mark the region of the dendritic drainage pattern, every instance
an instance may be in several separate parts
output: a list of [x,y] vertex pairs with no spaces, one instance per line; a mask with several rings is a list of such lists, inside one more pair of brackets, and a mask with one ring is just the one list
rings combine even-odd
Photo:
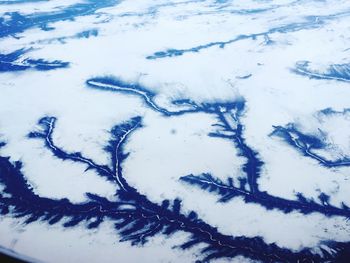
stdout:
[[[250,261],[257,262],[346,262],[350,257],[350,239],[346,237],[350,230],[345,227],[350,215],[350,202],[319,186],[316,197],[296,187],[292,197],[274,194],[260,184],[271,172],[271,159],[262,148],[273,151],[273,146],[288,150],[293,157],[330,174],[345,175],[350,165],[349,131],[350,127],[348,105],[340,100],[313,99],[299,91],[301,86],[309,96],[314,90],[332,86],[338,99],[348,94],[343,90],[350,80],[350,68],[346,55],[347,38],[345,32],[334,42],[335,28],[340,31],[349,19],[350,6],[344,1],[337,5],[332,1],[231,1],[163,1],[147,3],[109,0],[97,1],[16,0],[0,2],[0,43],[5,43],[0,52],[0,94],[4,94],[4,106],[0,113],[0,233],[20,226],[23,234],[33,225],[49,231],[55,229],[67,236],[70,230],[77,230],[82,240],[97,233],[107,224],[113,224],[111,245],[126,244],[127,249],[122,252],[124,260],[135,262],[131,250],[152,247],[156,238],[177,243],[171,250],[178,255],[189,252],[192,259],[165,258],[169,261],[184,262]],[[159,119],[171,121],[188,116],[209,116],[214,122],[209,133],[193,136],[225,142],[232,148],[232,160],[239,160],[239,176],[223,175],[210,170],[197,173],[179,174],[173,179],[190,194],[201,196],[221,208],[222,215],[214,215],[209,203],[204,214],[193,201],[193,209],[186,196],[169,197],[165,189],[156,199],[128,177],[128,165],[141,165],[133,160],[135,152],[128,148],[136,136],[148,128],[150,115],[161,123]],[[92,175],[113,186],[113,196],[97,194],[94,189],[84,193],[85,201],[70,200],[68,191],[61,189],[65,197],[56,198],[42,194],[30,168],[30,161],[45,156],[66,165],[85,167],[82,176]],[[245,207],[262,209],[260,214],[253,215],[256,221],[263,220],[264,215],[277,214],[284,218],[305,218],[313,216],[328,220],[332,226],[320,226],[324,233],[311,236],[315,242],[307,245],[301,241],[294,247],[280,241],[287,240],[290,233],[276,240],[267,235],[269,228],[247,231],[248,218],[229,222],[239,227],[232,230],[220,224],[220,218],[240,214],[241,210],[228,211],[229,205],[240,203]],[[59,130],[60,120],[67,121],[71,132],[81,124],[66,116],[84,116],[85,112],[93,112],[100,120],[98,129],[104,130],[107,137],[96,143],[99,148],[94,154],[83,147],[74,149],[76,144],[69,145],[69,134]],[[67,259],[67,255],[54,257],[34,252],[17,245],[16,233],[0,239],[0,248],[5,244],[5,254],[13,251],[50,262],[60,262]],[[317,34],[325,38],[328,31],[330,41],[325,41],[325,47],[337,46],[340,55],[323,60],[309,48],[307,34]],[[94,240],[76,252],[78,258],[84,251],[105,249]],[[223,58],[218,64],[215,53],[234,57],[242,51],[241,59],[232,59],[229,70]],[[309,99],[309,105],[290,111],[296,97]],[[157,254],[147,258],[148,262],[159,262],[161,246],[155,246]],[[277,80],[285,77],[285,87],[272,88]],[[279,177],[288,177],[299,171],[284,171]],[[51,170],[41,170],[49,178],[52,170],[61,169],[53,165]],[[275,68],[283,69],[283,77],[275,76]],[[264,118],[256,118],[260,102]],[[301,229],[305,227],[305,235],[294,239],[307,239],[307,227],[295,225]],[[343,234],[336,238],[330,228],[339,230]],[[140,182],[151,176],[145,173],[140,175]],[[182,31],[194,33],[185,39]],[[68,245],[63,245],[63,251],[73,251]],[[254,144],[259,137],[266,145]],[[199,154],[195,162],[206,162]],[[286,51],[287,55],[281,59],[284,64],[277,59]],[[251,136],[252,126],[256,131],[256,137]],[[220,160],[223,152],[212,157]],[[197,71],[201,83],[192,73]],[[114,255],[106,260],[114,263]],[[285,96],[290,98],[279,105]],[[28,152],[34,156],[23,158]],[[153,184],[154,188],[167,187]],[[86,138],[82,131],[78,137]],[[231,96],[236,90],[239,95]],[[11,147],[17,144],[25,147]]]

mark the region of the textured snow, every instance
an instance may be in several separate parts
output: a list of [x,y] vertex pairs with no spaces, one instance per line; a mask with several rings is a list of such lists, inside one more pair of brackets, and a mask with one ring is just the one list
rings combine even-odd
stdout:
[[[120,151],[116,154],[125,180],[130,187],[158,206],[165,200],[181,199],[181,213],[186,217],[194,210],[199,218],[222,234],[232,237],[260,238],[266,247],[256,245],[253,255],[236,250],[237,255],[229,256],[221,251],[210,262],[264,262],[266,254],[279,255],[275,245],[297,258],[305,250],[319,257],[312,260],[340,260],[340,254],[350,248],[349,198],[350,182],[350,60],[350,2],[330,0],[233,1],[225,0],[154,1],[128,0],[22,1],[0,1],[0,144],[0,157],[8,157],[12,164],[19,160],[22,164],[20,171],[34,194],[55,201],[65,198],[73,204],[85,204],[91,201],[86,193],[104,197],[111,202],[118,202],[118,184],[101,175],[98,169],[87,169],[87,165],[70,157],[77,153],[101,167],[114,165],[113,152],[107,150],[112,128],[137,116],[142,119],[142,126],[129,130],[124,127]],[[9,213],[0,214],[0,252],[46,262],[205,262],[205,241],[183,250],[180,246],[196,235],[180,227],[171,235],[160,233],[150,236],[145,244],[122,242],[123,234],[115,230],[113,218],[105,218],[97,228],[87,229],[85,220],[69,229],[59,224],[50,225],[42,218],[27,225],[23,220],[31,216],[30,210],[23,218],[17,218],[10,212],[16,208],[13,204]],[[259,198],[249,202],[242,194],[220,203],[220,190],[184,182],[181,178],[191,175],[198,179],[201,174],[209,174],[224,184],[231,178],[237,191],[240,180],[248,180],[242,189],[250,195],[255,194],[244,164],[257,158],[255,179],[260,193],[266,192],[271,197],[300,202],[298,194],[307,199],[306,210],[294,209],[288,213],[276,205],[268,210]],[[51,116],[57,119],[51,138],[54,146],[48,145],[49,136],[30,138],[29,133],[42,129],[38,120]],[[0,180],[0,197],[9,197],[5,182]],[[233,104],[244,100],[243,108]],[[65,153],[54,153],[56,146]],[[242,136],[236,135],[241,124]],[[130,153],[125,159],[121,152]],[[63,222],[69,221],[63,213]],[[287,256],[279,262],[287,262]]]

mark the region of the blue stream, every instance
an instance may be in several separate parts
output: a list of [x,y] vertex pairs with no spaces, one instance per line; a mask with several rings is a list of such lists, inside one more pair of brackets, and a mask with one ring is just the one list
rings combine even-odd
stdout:
[[[38,129],[27,136],[30,138],[42,140],[46,148],[56,157],[62,160],[67,160],[83,164],[88,169],[92,169],[99,175],[115,183],[117,188],[116,193],[117,201],[110,201],[102,197],[87,192],[87,202],[75,204],[66,199],[52,199],[41,197],[35,194],[22,173],[22,162],[11,163],[8,157],[0,157],[0,181],[5,187],[0,198],[0,208],[1,214],[9,214],[15,217],[24,217],[26,224],[36,221],[45,221],[51,224],[62,222],[64,227],[71,227],[84,222],[88,228],[96,228],[106,219],[114,221],[116,230],[119,234],[122,241],[128,241],[135,245],[145,243],[151,237],[157,234],[170,235],[177,231],[189,232],[191,236],[187,242],[180,245],[179,249],[187,249],[198,244],[204,244],[201,253],[203,257],[201,262],[207,262],[219,258],[230,258],[240,255],[265,262],[323,262],[327,260],[342,260],[350,256],[350,245],[346,243],[334,242],[330,241],[322,243],[332,248],[337,249],[338,253],[331,254],[321,248],[323,255],[314,254],[311,248],[306,248],[298,252],[279,247],[274,244],[266,244],[261,237],[248,238],[243,236],[235,237],[222,234],[213,226],[208,225],[199,218],[194,211],[187,214],[181,213],[181,200],[177,199],[173,201],[165,200],[160,204],[153,203],[129,184],[123,176],[122,164],[129,154],[124,152],[124,145],[135,130],[142,128],[142,117],[135,117],[111,128],[111,138],[103,150],[110,154],[111,165],[101,165],[86,157],[80,152],[70,153],[54,144],[52,135],[55,129],[56,117],[45,117],[38,121]],[[228,103],[212,103],[198,104],[189,100],[179,100],[173,101],[174,105],[189,105],[189,110],[172,112],[158,106],[153,99],[157,95],[139,84],[129,84],[116,79],[96,78],[87,81],[88,86],[99,89],[136,95],[143,99],[150,108],[166,116],[170,117],[193,112],[203,112],[216,115],[218,131],[209,135],[231,140],[247,160],[243,168],[247,176],[247,180],[241,180],[240,193],[247,201],[262,204],[271,203],[277,207],[290,201],[274,197],[258,191],[257,179],[263,162],[259,159],[258,154],[247,145],[242,136],[244,130],[239,120],[244,110],[244,100]],[[315,211],[314,204],[300,199],[290,210],[298,209],[307,214],[311,208]],[[194,181],[209,178],[208,175],[193,179]],[[305,210],[300,209],[299,203],[305,205]],[[261,198],[269,199],[269,202],[261,202]],[[229,180],[229,187],[233,186],[233,182]],[[250,190],[245,190],[247,182]],[[6,145],[2,142],[0,148]]]
[[21,71],[31,69],[39,70],[43,71],[61,68],[67,68],[70,64],[67,62],[63,62],[58,60],[52,61],[47,61],[43,59],[30,59],[32,58],[21,59],[22,56],[30,50],[21,49],[15,51],[8,54],[0,54],[0,72],[4,72]]
[[[297,210],[305,214],[316,212],[321,213],[327,216],[341,216],[350,217],[350,208],[343,203],[341,208],[330,206],[329,201],[330,197],[324,193],[319,194],[319,200],[310,200],[306,198],[299,192],[296,196],[296,200],[289,200],[267,194],[269,193],[259,191],[257,180],[263,163],[259,158],[258,154],[248,146],[242,136],[243,126],[239,123],[239,119],[242,114],[243,109],[234,116],[230,116],[237,122],[236,127],[232,127],[220,111],[216,113],[220,122],[219,126],[224,132],[217,132],[209,134],[209,136],[219,137],[233,141],[236,147],[239,151],[239,155],[244,157],[248,160],[243,166],[243,170],[248,178],[239,179],[239,186],[235,186],[232,178],[229,178],[227,184],[209,174],[203,174],[198,176],[192,175],[181,177],[181,180],[187,183],[221,195],[220,202],[226,202],[237,196],[242,197],[246,202],[258,204],[268,209],[278,209],[284,212],[289,212]],[[305,135],[295,129],[294,126],[289,125],[288,128],[276,127],[272,135],[283,137],[286,141],[309,157],[316,159],[323,165],[327,167],[346,166],[350,166],[350,158],[344,158],[340,160],[332,161],[327,160],[312,152],[312,149],[320,149],[327,146],[319,138],[309,135]],[[335,112],[330,109],[322,111],[323,114],[339,114],[339,112]],[[248,183],[249,191],[246,190],[246,183]],[[289,134],[293,132],[294,138]]]
[[179,105],[185,105],[189,108],[185,110],[181,110],[173,112],[159,106],[154,102],[154,97],[157,95],[153,92],[148,90],[140,85],[136,83],[127,83],[121,80],[114,78],[105,78],[93,78],[86,81],[88,87],[104,91],[123,93],[135,95],[140,96],[148,106],[154,110],[159,112],[167,116],[180,115],[185,113],[201,111],[196,104],[188,100],[179,100],[174,102],[174,104]]
[[11,1],[7,0],[3,0],[5,1],[0,1],[0,4],[3,5],[19,4],[24,3],[29,3],[42,2],[49,1],[47,0],[9,0]]
[[327,245],[340,250],[336,257],[325,250],[323,258],[313,254],[307,249],[295,253],[272,244],[267,244],[259,237],[252,238],[240,237],[233,237],[221,234],[213,227],[198,219],[195,211],[183,216],[180,211],[181,201],[177,199],[172,202],[165,199],[161,205],[153,204],[144,196],[139,194],[135,189],[123,190],[118,191],[118,201],[112,202],[102,197],[87,192],[88,201],[80,204],[72,204],[66,199],[57,200],[40,197],[33,192],[28,185],[21,171],[21,162],[12,163],[5,157],[0,157],[0,180],[5,186],[4,193],[12,195],[10,197],[0,195],[0,211],[1,215],[11,214],[15,217],[25,217],[26,224],[36,221],[45,221],[52,225],[62,221],[64,227],[72,227],[84,221],[87,223],[87,228],[96,228],[106,219],[115,221],[115,228],[121,237],[121,241],[129,241],[134,245],[146,243],[147,239],[157,234],[170,235],[177,231],[188,232],[192,234],[190,240],[179,247],[183,250],[203,242],[205,246],[201,251],[204,257],[203,262],[207,262],[213,259],[241,255],[266,262],[312,262],[320,262],[324,260],[346,258],[349,254],[349,244],[329,242]]
[[[176,116],[182,114],[194,112],[203,112],[215,115],[218,121],[214,126],[218,127],[218,130],[209,134],[209,136],[227,139],[233,142],[238,151],[239,156],[243,156],[247,160],[241,169],[246,173],[246,178],[240,181],[240,187],[233,186],[233,184],[227,185],[220,183],[210,175],[204,175],[211,177],[211,180],[203,180],[203,175],[199,176],[190,175],[180,178],[185,182],[200,186],[204,188],[213,188],[215,184],[218,188],[217,191],[223,195],[221,201],[227,201],[236,196],[240,195],[249,202],[255,202],[267,208],[277,208],[283,211],[287,211],[298,210],[306,214],[313,212],[318,212],[327,215],[340,215],[349,217],[350,213],[349,208],[344,204],[339,208],[328,205],[329,197],[323,193],[320,194],[319,199],[320,204],[313,200],[309,200],[299,193],[296,200],[288,200],[270,195],[265,192],[260,192],[257,181],[260,175],[261,168],[264,164],[255,151],[245,143],[243,135],[244,128],[240,121],[245,109],[245,103],[243,99],[230,103],[211,103],[197,104],[193,101],[183,100],[173,101],[172,103],[176,105],[182,105],[186,103],[192,106],[190,110],[171,112],[156,105],[154,101],[155,94],[139,84],[130,84],[114,78],[95,78],[87,81],[88,86],[95,89],[136,95],[142,97],[148,106],[152,109],[161,113],[166,116]],[[296,145],[302,145],[307,146],[306,155],[314,158],[316,155],[318,160],[322,160],[321,163],[329,167],[336,166],[345,166],[350,165],[347,159],[339,160],[332,162],[326,160],[312,152],[312,148],[318,149],[325,146],[319,138],[305,135],[294,129],[293,131],[298,133],[298,137]],[[293,142],[292,137],[287,137],[288,133],[282,133],[284,128],[276,126],[273,135],[282,135]],[[328,109],[321,112],[324,114],[332,114],[339,113]],[[247,183],[250,191],[244,191]]]
[[[324,139],[321,139],[314,135],[309,134],[305,134],[298,130],[297,126],[289,122],[285,127],[281,126],[274,126],[274,130],[270,136],[276,136],[281,138],[287,143],[305,156],[313,159],[317,161],[322,165],[329,168],[336,167],[350,166],[350,158],[346,156],[339,159],[334,160],[330,160],[314,152],[314,150],[318,150],[327,149],[328,145],[326,144]],[[330,108],[326,110],[331,110]]]
[[45,45],[53,43],[58,43],[63,44],[67,43],[68,40],[75,39],[87,38],[86,39],[93,37],[97,37],[99,34],[99,33],[98,29],[88,29],[90,30],[85,30],[80,32],[73,35],[67,36],[58,37],[54,38],[49,38],[31,42],[30,44],[41,44]]
[[40,13],[25,15],[23,15],[17,12],[5,13],[11,19],[0,18],[0,38],[10,36],[23,32],[29,28],[38,27],[42,28],[44,30],[50,30],[50,27],[48,27],[48,23],[73,19],[78,16],[84,16],[92,14],[99,9],[110,6],[114,5],[120,2],[117,0],[89,0],[77,3],[61,9],[54,11],[44,13]]
[[187,176],[181,177],[181,180],[189,184],[200,187],[200,188],[220,195],[219,202],[227,202],[236,197],[242,197],[245,202],[258,204],[269,210],[273,209],[277,209],[286,213],[292,212],[296,210],[304,214],[308,214],[316,212],[321,213],[327,216],[342,216],[350,218],[350,208],[343,203],[341,208],[335,207],[330,205],[329,202],[330,197],[324,193],[320,193],[318,202],[305,198],[300,192],[296,196],[296,200],[289,200],[270,195],[266,192],[257,191],[254,193],[245,189],[245,181],[241,179],[239,186],[235,186],[232,178],[228,179],[227,184],[209,174],[204,174],[196,176],[191,174]]
[[300,75],[305,76],[316,79],[327,79],[340,81],[349,82],[350,80],[350,63],[342,64],[336,64],[330,65],[326,71],[321,71],[313,70],[309,68],[310,62],[308,61],[299,61],[298,63],[297,61],[295,68],[292,70],[296,73]]
[[245,34],[239,35],[233,38],[226,41],[222,41],[212,42],[185,49],[167,49],[169,50],[155,52],[155,53],[146,57],[148,59],[158,59],[168,57],[172,57],[181,56],[186,53],[193,52],[191,53],[196,53],[204,49],[210,48],[216,46],[223,48],[227,45],[231,44],[238,41],[249,39],[255,40],[257,37],[263,36],[268,39],[270,34],[279,33],[286,33],[317,28],[322,26],[328,21],[337,18],[349,15],[349,11],[325,16],[310,16],[304,17],[305,21],[301,22],[284,25],[269,29],[268,31],[250,34]]

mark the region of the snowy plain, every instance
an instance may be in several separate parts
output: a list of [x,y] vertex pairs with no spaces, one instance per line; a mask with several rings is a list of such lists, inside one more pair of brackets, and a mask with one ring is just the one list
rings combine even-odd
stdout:
[[25,257],[34,262],[143,262],[337,262],[350,257],[350,103],[350,45],[350,2],[346,0],[231,0],[146,1],[136,0],[76,0],[72,1],[44,0],[0,1],[0,251]]

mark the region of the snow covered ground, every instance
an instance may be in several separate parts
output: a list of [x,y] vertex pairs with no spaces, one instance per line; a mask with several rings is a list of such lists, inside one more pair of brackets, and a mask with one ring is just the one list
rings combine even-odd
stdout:
[[36,262],[332,262],[342,262],[350,258],[350,110],[350,2],[346,0],[184,0],[180,1],[150,0],[79,0],[69,1],[47,0],[0,1],[0,251]]

